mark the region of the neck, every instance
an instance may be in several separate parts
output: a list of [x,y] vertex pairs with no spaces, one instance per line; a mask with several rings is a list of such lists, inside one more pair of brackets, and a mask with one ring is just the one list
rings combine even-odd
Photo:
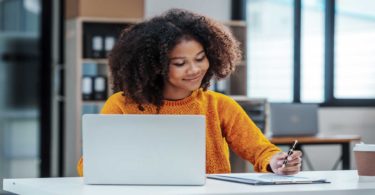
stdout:
[[183,99],[191,95],[193,91],[179,91],[181,92],[175,91],[172,92],[166,91],[164,93],[164,99],[167,100],[175,101]]

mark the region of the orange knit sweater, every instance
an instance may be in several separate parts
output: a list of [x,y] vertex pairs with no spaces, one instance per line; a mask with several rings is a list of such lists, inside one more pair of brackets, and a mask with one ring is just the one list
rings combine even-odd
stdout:
[[[200,114],[206,116],[206,173],[230,173],[231,169],[229,159],[229,151],[228,146],[237,154],[241,157],[251,162],[254,166],[255,171],[260,172],[266,172],[270,159],[275,153],[280,152],[280,149],[270,143],[244,111],[234,100],[229,97],[222,94],[211,91],[196,90],[188,97],[184,99],[175,101],[165,101],[164,107],[161,107],[160,114]],[[139,111],[136,103],[129,98],[125,98],[122,94],[122,92],[118,92],[110,97],[106,102],[101,112],[103,114],[152,114],[156,113],[156,107],[152,105],[144,105],[145,111]],[[79,175],[83,176],[83,163],[82,156],[78,163],[77,170]]]

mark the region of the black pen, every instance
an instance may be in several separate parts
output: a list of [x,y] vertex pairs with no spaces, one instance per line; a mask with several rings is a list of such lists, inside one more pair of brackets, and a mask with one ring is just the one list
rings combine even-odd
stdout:
[[286,157],[285,158],[283,162],[282,168],[283,167],[285,167],[288,162],[288,158],[291,154],[292,156],[293,150],[294,150],[296,145],[298,142],[299,141],[295,140],[293,145],[289,150]]

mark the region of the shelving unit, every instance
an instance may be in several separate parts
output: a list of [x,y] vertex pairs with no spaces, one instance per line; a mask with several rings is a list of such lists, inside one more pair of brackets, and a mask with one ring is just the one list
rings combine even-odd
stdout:
[[[75,166],[82,153],[81,152],[81,116],[85,113],[98,113],[106,100],[82,100],[82,77],[88,69],[84,66],[93,66],[88,70],[93,74],[105,75],[109,78],[108,60],[105,58],[88,58],[84,56],[84,24],[96,25],[115,25],[117,29],[118,27],[124,28],[129,25],[139,22],[142,19],[127,19],[105,18],[83,17],[76,18],[67,20],[66,25],[66,39],[65,58],[66,66],[64,70],[65,75],[64,82],[65,97],[59,97],[60,100],[64,101],[65,106],[64,117],[64,167],[64,175],[76,175],[76,171]],[[111,95],[111,88],[107,79],[108,96]]]
[[231,31],[236,39],[241,43],[240,48],[243,54],[243,56],[242,61],[238,64],[237,64],[235,72],[230,75],[230,77],[224,80],[218,82],[223,82],[219,85],[225,86],[223,91],[221,88],[220,90],[220,86],[218,91],[222,91],[226,94],[231,95],[241,95],[246,96],[247,92],[247,76],[246,47],[246,43],[247,37],[246,39],[247,29],[246,22],[242,21],[227,21],[229,22],[224,22],[224,26],[225,24]]

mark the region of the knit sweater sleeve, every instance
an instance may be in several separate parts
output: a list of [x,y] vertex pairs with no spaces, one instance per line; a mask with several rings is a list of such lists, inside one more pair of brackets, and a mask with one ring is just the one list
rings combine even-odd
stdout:
[[[101,111],[101,114],[123,114],[123,112],[121,109],[121,100],[122,102],[124,97],[120,94],[122,93],[117,93],[108,98],[108,99],[105,103]],[[77,164],[77,173],[79,176],[83,176],[83,159],[82,155]]]
[[267,166],[269,163],[272,156],[276,153],[282,151],[277,147],[271,143],[267,139],[260,130],[249,117],[239,104],[234,100],[226,96],[222,96],[219,100],[218,105],[222,131],[225,138],[230,147],[236,154],[252,163],[256,172],[267,172]]

